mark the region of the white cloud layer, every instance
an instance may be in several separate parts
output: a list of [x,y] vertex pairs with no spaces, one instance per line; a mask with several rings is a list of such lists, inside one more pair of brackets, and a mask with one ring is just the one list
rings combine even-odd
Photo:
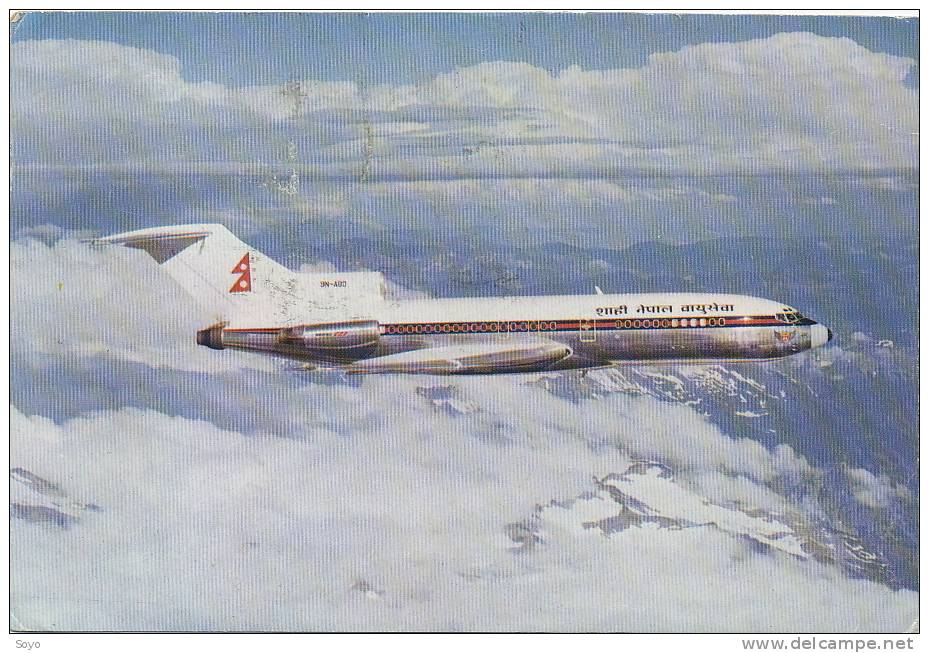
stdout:
[[[483,384],[499,401],[463,424],[415,400],[411,381],[374,381],[363,388],[367,406],[357,411],[361,390],[316,389],[306,408],[345,411],[354,404],[350,437],[331,431],[312,416],[294,437],[247,436],[202,422],[136,409],[93,413],[57,426],[44,418],[12,413],[14,463],[59,483],[75,497],[101,506],[72,529],[50,532],[49,526],[16,523],[13,532],[13,604],[17,620],[34,628],[486,630],[883,631],[905,628],[915,610],[915,594],[844,577],[840,570],[780,553],[757,554],[747,544],[708,528],[683,529],[631,528],[608,536],[582,526],[564,510],[544,510],[536,527],[544,543],[521,553],[506,534],[508,524],[528,519],[536,506],[591,490],[591,476],[625,468],[631,460],[617,448],[592,450],[575,434],[590,412],[610,413],[608,405],[591,410],[553,401],[503,383]],[[633,432],[645,423],[613,418],[617,433]],[[495,430],[513,438],[492,438]]]
[[873,509],[882,509],[897,503],[909,504],[914,499],[911,491],[903,485],[896,483],[885,474],[873,474],[865,469],[856,468],[845,470],[852,484],[855,499],[863,505]]
[[295,167],[313,177],[412,178],[595,176],[623,171],[696,174],[788,170],[820,172],[915,167],[917,123],[916,91],[902,83],[915,61],[870,51],[847,38],[829,38],[806,33],[784,33],[758,40],[733,43],[707,43],[651,56],[641,68],[584,71],[575,65],[554,74],[523,63],[489,62],[444,73],[421,85],[385,85],[363,88],[351,82],[298,81],[290,90],[275,85],[235,88],[207,82],[187,82],[177,58],[146,50],[94,41],[24,41],[12,45],[14,160],[27,164],[227,172],[259,169],[268,163]]
[[[676,484],[713,503],[690,512],[697,523],[713,512],[755,529],[770,514],[802,526],[807,508],[779,493],[779,488],[817,484],[820,472],[785,444],[771,450],[748,438],[730,438],[688,406],[614,393],[592,402],[559,399],[531,376],[451,379],[372,377],[358,385],[309,383],[298,376],[260,373],[249,356],[212,352],[196,346],[190,336],[201,319],[146,257],[125,250],[98,250],[66,240],[49,247],[29,240],[13,242],[13,362],[38,369],[61,360],[122,384],[171,382],[171,375],[188,374],[183,417],[172,415],[171,392],[155,399],[157,407],[98,409],[58,422],[12,408],[11,464],[56,484],[68,495],[57,504],[101,508],[76,512],[70,528],[15,519],[12,532],[12,601],[16,622],[37,629],[332,630],[695,630],[794,631],[899,630],[911,622],[917,594],[847,577],[841,567],[775,550],[763,554],[725,529],[634,527],[610,534],[584,527],[575,500],[598,490],[595,479],[622,472],[635,460],[654,460],[673,470]],[[87,403],[100,389],[42,383],[26,389],[51,401]],[[219,416],[249,413],[242,429],[209,422]],[[525,550],[513,530],[530,529],[541,542]],[[124,363],[141,366],[120,378]]]
[[157,264],[143,252],[113,247],[97,249],[65,238],[50,246],[32,238],[11,242],[11,304],[14,308],[11,351],[24,365],[39,366],[60,357],[94,358],[101,357],[181,370],[217,372],[247,366],[259,369],[275,369],[264,359],[248,355],[235,361],[209,356],[207,350],[194,344],[196,331],[216,321],[158,268]]

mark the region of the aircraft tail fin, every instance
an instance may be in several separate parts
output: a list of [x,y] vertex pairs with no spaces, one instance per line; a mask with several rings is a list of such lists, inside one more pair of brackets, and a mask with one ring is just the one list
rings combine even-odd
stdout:
[[240,240],[221,224],[188,224],[139,230],[96,239],[94,243],[115,244],[145,251],[186,291],[213,314],[217,322],[257,324],[284,324],[355,316],[368,310],[371,298],[382,299],[380,277],[377,273],[348,273],[304,274],[292,271]]

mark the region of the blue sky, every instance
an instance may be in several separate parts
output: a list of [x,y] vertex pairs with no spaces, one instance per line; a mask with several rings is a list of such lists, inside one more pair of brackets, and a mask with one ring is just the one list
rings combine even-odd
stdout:
[[419,83],[441,72],[488,61],[522,61],[554,73],[574,64],[586,69],[640,67],[651,53],[677,50],[686,45],[710,42],[733,42],[767,37],[780,32],[806,31],[823,36],[848,37],[872,51],[918,59],[917,20],[882,17],[633,14],[557,14],[535,13],[503,14],[357,14],[57,12],[28,14],[16,31],[13,40],[65,38],[108,41],[174,55],[182,62],[182,76],[188,81],[214,81],[233,86],[279,83],[291,79],[351,80],[361,84]]

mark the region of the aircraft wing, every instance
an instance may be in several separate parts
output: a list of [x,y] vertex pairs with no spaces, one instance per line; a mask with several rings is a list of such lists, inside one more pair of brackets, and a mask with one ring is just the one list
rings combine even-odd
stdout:
[[341,368],[350,374],[399,373],[418,374],[464,374],[526,372],[541,371],[569,356],[572,352],[566,345],[542,339],[534,339],[510,343],[467,345],[458,345],[429,348],[363,360]]

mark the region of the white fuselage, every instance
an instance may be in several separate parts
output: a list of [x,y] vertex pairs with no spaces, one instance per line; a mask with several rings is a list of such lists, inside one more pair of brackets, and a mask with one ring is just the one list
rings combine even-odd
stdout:
[[665,293],[438,299],[395,301],[385,298],[385,279],[377,272],[294,272],[239,240],[221,224],[188,224],[143,229],[102,238],[94,242],[143,250],[216,317],[213,325],[197,332],[197,343],[215,349],[240,349],[295,359],[314,367],[334,367],[350,373],[487,374],[597,367],[629,362],[748,360],[772,360],[826,344],[832,332],[781,303],[755,297],[714,293]]
[[[212,340],[223,347],[257,350],[324,366],[339,366],[350,372],[486,373],[598,367],[625,362],[764,360],[779,358],[825,344],[831,336],[829,330],[780,303],[749,296],[709,293],[653,293],[645,294],[433,299],[376,302],[368,311],[333,322],[278,325],[230,325]],[[450,359],[471,364],[445,365]]]

